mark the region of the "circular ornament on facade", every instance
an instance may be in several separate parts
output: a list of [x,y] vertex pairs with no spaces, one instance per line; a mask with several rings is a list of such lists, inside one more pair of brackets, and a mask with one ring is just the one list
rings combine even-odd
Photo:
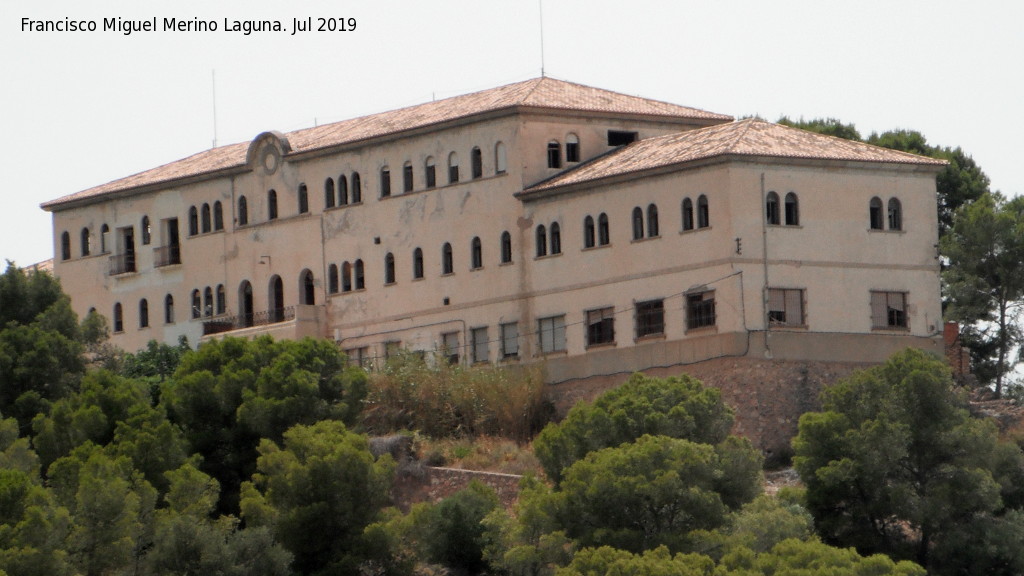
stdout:
[[261,157],[262,155],[262,163],[265,170],[268,175],[271,175],[275,173],[280,163],[280,156],[278,150],[273,145],[263,147]]

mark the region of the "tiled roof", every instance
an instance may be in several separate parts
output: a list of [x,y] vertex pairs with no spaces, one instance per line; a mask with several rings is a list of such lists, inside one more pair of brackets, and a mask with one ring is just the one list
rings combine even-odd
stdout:
[[529,188],[524,194],[641,171],[711,158],[729,156],[769,157],[928,165],[943,166],[945,161],[811,132],[755,119],[746,119],[740,121],[657,137],[638,141]]
[[[542,77],[486,90],[316,127],[299,130],[285,134],[294,154],[370,139],[495,111],[519,107],[531,107],[569,111],[656,116],[694,120],[705,123],[730,121],[732,117],[702,110],[609,91],[546,77]],[[249,143],[245,142],[216,148],[124,178],[44,203],[43,209],[52,209],[64,204],[113,192],[129,190],[149,185],[172,182],[181,179],[244,166]]]

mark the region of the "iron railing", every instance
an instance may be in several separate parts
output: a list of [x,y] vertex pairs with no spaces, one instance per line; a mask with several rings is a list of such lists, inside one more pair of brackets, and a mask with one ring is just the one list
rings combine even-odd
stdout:
[[117,275],[136,272],[135,254],[132,252],[110,256],[109,258],[109,275]]
[[171,244],[173,245],[162,246],[154,248],[154,267],[162,267],[181,264],[181,248],[180,244]]
[[279,323],[294,320],[295,316],[295,306],[289,306],[260,312],[230,316],[223,316],[204,321],[203,326],[203,334],[208,335],[221,333],[243,328]]

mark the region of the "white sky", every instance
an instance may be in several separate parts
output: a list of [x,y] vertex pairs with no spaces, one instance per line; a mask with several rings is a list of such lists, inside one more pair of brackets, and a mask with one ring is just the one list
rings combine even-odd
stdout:
[[[537,77],[541,68],[538,0],[88,0],[2,0],[0,7],[0,130],[0,154],[5,180],[0,211],[0,257],[25,265],[53,257],[51,221],[38,204],[166,163],[210,147],[215,135],[211,71],[216,70],[216,121],[218,144],[247,141],[265,130],[288,131]],[[863,135],[898,128],[918,129],[935,145],[962,146],[990,176],[994,188],[1010,195],[1024,193],[1023,147],[1024,117],[1017,109],[1024,100],[1024,2],[997,2],[861,0],[857,2],[765,1],[543,0],[545,73],[556,78],[733,115],[832,117],[855,124]],[[22,19],[101,19],[119,16],[126,19],[215,19],[218,32],[44,33],[21,31]],[[356,17],[355,32],[310,32],[291,35],[292,18]],[[281,19],[290,32],[245,35],[223,31],[224,20]]]

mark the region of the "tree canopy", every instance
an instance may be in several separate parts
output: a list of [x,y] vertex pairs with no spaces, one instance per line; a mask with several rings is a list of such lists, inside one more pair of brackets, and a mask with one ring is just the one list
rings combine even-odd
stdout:
[[993,422],[970,417],[944,362],[921,351],[909,349],[893,356],[886,364],[857,372],[822,393],[823,412],[807,413],[800,420],[798,436],[794,440],[794,464],[806,484],[808,507],[825,542],[855,546],[863,553],[887,553],[895,558],[912,559],[937,574],[957,574],[958,563],[966,561],[993,567],[989,574],[1018,574],[1024,571],[1019,545],[1007,546],[1019,529],[1017,510],[1022,504],[1021,487],[1024,482],[1024,459],[1018,446],[999,442]]

